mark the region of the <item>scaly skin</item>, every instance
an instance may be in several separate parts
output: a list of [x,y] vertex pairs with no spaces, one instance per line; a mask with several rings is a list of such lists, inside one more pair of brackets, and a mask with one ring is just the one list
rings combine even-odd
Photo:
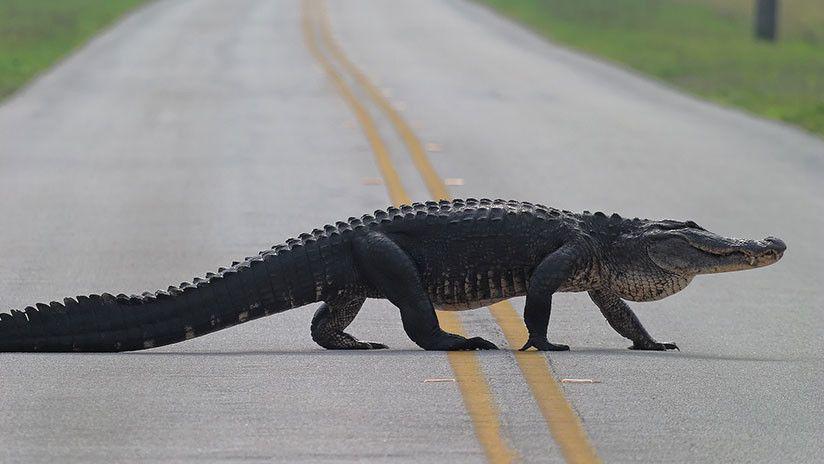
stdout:
[[565,350],[568,346],[549,343],[547,333],[553,293],[587,291],[613,328],[634,343],[632,349],[655,350],[675,349],[675,344],[654,341],[623,300],[654,301],[684,289],[695,275],[755,268],[776,262],[787,248],[779,239],[749,241],[719,237],[690,222],[629,219],[597,213],[576,214],[526,202],[470,199],[412,204],[325,226],[214,273],[163,291],[135,296],[90,295],[0,314],[0,351],[126,351],[156,347],[196,337],[249,320],[317,302],[323,302],[312,321],[311,335],[318,344],[329,349],[385,349],[383,344],[358,340],[344,331],[357,314],[366,298],[387,298],[399,308],[404,329],[412,340],[426,350],[496,349],[495,345],[481,338],[466,338],[440,330],[434,309],[461,310],[472,309],[517,296],[526,296],[525,322],[531,336],[522,349]]

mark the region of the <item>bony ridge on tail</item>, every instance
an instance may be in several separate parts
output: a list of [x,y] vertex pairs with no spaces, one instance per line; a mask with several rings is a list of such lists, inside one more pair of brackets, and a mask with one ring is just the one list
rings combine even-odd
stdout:
[[362,341],[345,332],[367,298],[386,298],[399,308],[404,330],[415,343],[427,350],[497,349],[494,344],[479,337],[467,338],[441,330],[434,309],[468,310],[517,296],[526,296],[524,318],[530,337],[522,349],[567,350],[568,346],[551,343],[546,336],[554,293],[587,291],[610,325],[638,350],[675,350],[676,344],[658,342],[647,332],[624,300],[652,302],[683,290],[696,275],[752,269],[778,262],[787,247],[780,239],[770,237],[759,241],[728,238],[711,233],[691,221],[629,219],[590,212],[576,213],[520,201],[464,199],[398,206],[313,230],[231,266],[164,291],[131,296],[104,294],[73,298],[0,314],[0,351],[123,351],[150,348],[182,341],[260,317],[321,301],[311,324],[311,337],[327,349],[374,349],[387,347],[381,343]]

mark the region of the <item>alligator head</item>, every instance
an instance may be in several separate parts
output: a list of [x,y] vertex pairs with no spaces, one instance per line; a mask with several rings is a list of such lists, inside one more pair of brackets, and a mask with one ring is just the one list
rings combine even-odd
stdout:
[[659,267],[671,273],[686,276],[736,271],[757,268],[776,263],[783,255],[787,245],[781,240],[774,237],[768,237],[762,240],[747,240],[723,237],[706,230],[691,221],[680,223],[668,220],[659,227],[650,227],[643,236],[647,244],[647,255]]
[[762,267],[776,262],[781,258],[786,247],[783,241],[772,237],[759,241],[723,237],[708,231],[691,221],[682,222],[676,221],[622,220],[617,216],[616,235],[612,235],[602,253],[602,280],[622,297],[634,301],[650,301],[660,299],[678,292],[686,287],[696,275],[735,271]]

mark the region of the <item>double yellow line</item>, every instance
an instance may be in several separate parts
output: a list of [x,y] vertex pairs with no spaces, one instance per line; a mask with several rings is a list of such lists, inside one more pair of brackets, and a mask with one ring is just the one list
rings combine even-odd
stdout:
[[[390,155],[372,116],[323,50],[323,47],[343,70],[350,75],[391,122],[405,146],[432,197],[436,199],[451,199],[447,189],[430,162],[422,143],[404,119],[371,81],[349,60],[332,35],[330,23],[323,0],[302,0],[304,37],[310,51],[321,65],[357,118],[372,150],[392,202],[397,205],[411,202],[392,163]],[[558,383],[551,374],[545,356],[540,353],[515,352],[515,358],[566,461],[572,463],[591,463],[600,461],[589,441],[579,418],[566,399]],[[449,352],[448,357],[479,440],[489,461],[493,463],[513,462],[519,458],[503,436],[499,413],[481,369],[478,355],[471,352]],[[490,306],[490,310],[503,332],[510,346],[519,347],[527,338],[527,333],[519,315],[507,301]],[[444,330],[457,333],[463,332],[459,318],[455,312],[441,312],[438,317]]]

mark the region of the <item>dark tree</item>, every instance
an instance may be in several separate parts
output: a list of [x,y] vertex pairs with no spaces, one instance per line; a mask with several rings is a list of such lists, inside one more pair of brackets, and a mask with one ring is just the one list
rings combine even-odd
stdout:
[[769,41],[775,41],[777,32],[778,0],[756,0],[755,31],[756,38]]

